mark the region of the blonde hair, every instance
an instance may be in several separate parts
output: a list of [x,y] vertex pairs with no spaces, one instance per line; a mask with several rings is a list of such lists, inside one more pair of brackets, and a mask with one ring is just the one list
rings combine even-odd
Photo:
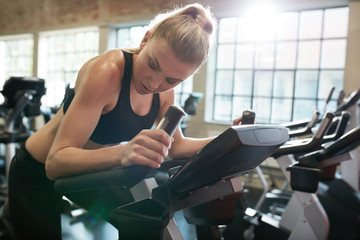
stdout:
[[181,8],[176,8],[175,10],[162,13],[156,16],[149,26],[151,34],[151,38],[166,40],[178,58],[182,61],[189,63],[196,63],[200,66],[206,59],[213,40],[213,33],[215,32],[216,22],[209,9],[197,3],[193,3]]
[[[209,50],[212,44],[214,34],[216,27],[216,21],[209,8],[203,6],[197,3],[192,4],[180,8],[178,7],[171,11],[166,11],[159,14],[151,21],[148,27],[151,39],[162,39],[166,40],[178,58],[182,61],[200,66],[207,58]],[[138,53],[134,48],[131,52]]]

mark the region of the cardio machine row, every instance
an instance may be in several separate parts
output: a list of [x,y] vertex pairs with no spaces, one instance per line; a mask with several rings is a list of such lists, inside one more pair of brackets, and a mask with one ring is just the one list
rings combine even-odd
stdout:
[[256,170],[260,177],[264,190],[254,207],[245,208],[244,212],[239,215],[237,225],[246,225],[245,230],[236,234],[242,234],[244,239],[262,239],[266,236],[275,236],[279,239],[357,239],[359,235],[358,229],[360,225],[359,218],[360,201],[358,195],[359,169],[354,167],[349,169],[343,164],[350,164],[350,166],[358,166],[359,158],[360,131],[359,122],[359,104],[360,90],[356,90],[338,104],[337,109],[333,112],[326,112],[321,117],[319,112],[315,113],[311,120],[284,124],[289,130],[290,139],[283,145],[272,156],[276,161],[286,181],[290,186],[290,191],[285,187],[269,191],[267,182],[260,168]]

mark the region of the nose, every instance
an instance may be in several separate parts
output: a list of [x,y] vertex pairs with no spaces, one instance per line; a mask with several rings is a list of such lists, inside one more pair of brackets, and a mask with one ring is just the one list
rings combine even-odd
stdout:
[[150,82],[150,87],[152,91],[153,89],[153,91],[157,89],[160,85],[162,81],[160,77],[155,77],[151,79]]

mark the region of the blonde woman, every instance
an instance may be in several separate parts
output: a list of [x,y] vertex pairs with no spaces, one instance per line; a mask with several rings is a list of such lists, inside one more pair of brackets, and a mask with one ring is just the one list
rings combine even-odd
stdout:
[[191,156],[212,139],[186,139],[178,128],[171,139],[164,130],[152,129],[153,124],[157,125],[169,107],[174,104],[174,88],[198,70],[207,57],[216,25],[215,21],[208,9],[199,4],[192,4],[157,16],[151,24],[138,49],[127,50],[117,49],[106,52],[88,61],[79,71],[74,88],[66,98],[62,107],[46,125],[30,137],[12,160],[9,179],[9,207],[12,224],[19,239],[61,239],[60,208],[61,196],[53,189],[53,180],[63,176],[122,166],[143,165],[158,169],[166,156],[174,158],[185,158]]

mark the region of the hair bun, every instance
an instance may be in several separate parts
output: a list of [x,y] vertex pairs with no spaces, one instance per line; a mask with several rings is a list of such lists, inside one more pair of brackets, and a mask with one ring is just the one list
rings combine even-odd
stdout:
[[185,12],[184,10],[184,14],[189,15],[194,19],[195,19],[197,18],[199,14],[199,10],[195,7],[189,7],[188,10],[187,8]]
[[207,20],[206,15],[202,14],[202,13],[198,8],[194,7],[189,7],[189,8],[185,10],[183,14],[191,16],[204,30],[210,34],[212,33],[213,29],[213,27],[211,23]]
[[208,23],[207,22],[204,26],[205,31],[209,33],[210,35],[212,33],[213,29],[213,28],[212,24]]

